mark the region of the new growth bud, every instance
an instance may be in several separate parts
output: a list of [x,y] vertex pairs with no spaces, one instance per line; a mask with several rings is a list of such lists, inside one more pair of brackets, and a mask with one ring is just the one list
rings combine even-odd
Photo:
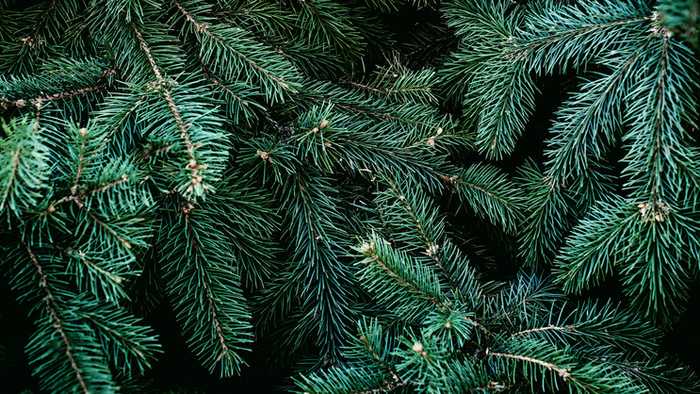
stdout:
[[370,256],[374,254],[375,250],[375,246],[374,242],[364,242],[360,247],[360,251],[363,255],[368,256]]
[[266,161],[268,160],[270,156],[269,152],[258,150],[257,149],[256,153],[262,160]]
[[422,343],[417,341],[417,342],[414,343],[412,347],[412,350],[418,353],[419,353],[423,352],[424,348],[422,344]]

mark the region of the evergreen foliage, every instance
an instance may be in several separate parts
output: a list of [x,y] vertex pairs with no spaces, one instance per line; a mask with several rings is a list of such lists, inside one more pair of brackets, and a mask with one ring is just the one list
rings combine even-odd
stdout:
[[[421,392],[527,391],[532,392],[556,392],[563,389],[574,392],[691,392],[698,388],[689,376],[667,367],[660,367],[669,373],[658,374],[658,361],[647,358],[655,353],[660,332],[633,313],[609,302],[591,301],[571,305],[546,278],[521,273],[509,282],[483,282],[469,262],[446,236],[441,217],[435,215],[436,208],[425,202],[430,199],[420,193],[413,199],[405,198],[403,192],[411,189],[390,188],[377,198],[385,211],[412,218],[401,222],[387,235],[394,240],[391,244],[378,234],[373,234],[356,249],[361,258],[356,275],[363,288],[376,303],[376,314],[359,321],[355,337],[343,350],[344,362],[330,369],[297,378],[298,387],[305,392],[377,392],[408,388]],[[603,358],[597,357],[602,350],[607,355]]]
[[[664,338],[688,305],[700,263],[700,151],[697,142],[698,0],[529,0],[414,0],[314,1],[222,0],[0,0],[0,241],[2,281],[14,297],[0,314],[4,326],[13,319],[30,325],[22,357],[0,340],[0,361],[25,358],[33,379],[16,387],[45,392],[121,392],[178,390],[153,373],[179,343],[216,380],[240,375],[261,361],[291,369],[288,389],[309,392],[693,392],[700,389],[695,375],[663,347]],[[563,99],[542,99],[552,81],[560,81]],[[161,328],[176,323],[176,334]]]

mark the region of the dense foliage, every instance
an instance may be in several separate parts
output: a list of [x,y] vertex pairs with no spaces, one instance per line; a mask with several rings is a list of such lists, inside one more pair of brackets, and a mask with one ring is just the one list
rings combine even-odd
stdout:
[[[215,378],[229,378],[270,364],[286,370],[285,388],[309,392],[694,392],[700,387],[693,371],[682,366],[661,344],[688,305],[700,263],[700,150],[697,141],[697,30],[700,6],[696,0],[536,0],[512,2],[505,0],[284,0],[0,0],[0,241],[2,282],[14,299],[3,303],[2,326],[25,320],[32,332],[23,336],[24,355],[0,340],[0,363],[9,365],[25,358],[32,377],[18,387],[45,392],[103,392],[178,389],[179,384],[151,372],[182,346]],[[176,334],[163,328],[176,321]]]

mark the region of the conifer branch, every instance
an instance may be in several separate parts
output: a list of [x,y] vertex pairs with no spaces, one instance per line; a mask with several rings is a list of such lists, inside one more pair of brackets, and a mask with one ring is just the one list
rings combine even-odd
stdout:
[[[217,315],[216,307],[213,296],[208,285],[208,280],[203,280],[202,283],[207,303],[208,310],[212,318],[212,320],[221,350],[215,359],[215,363],[221,360],[230,349],[226,343],[226,339],[223,334],[221,323]],[[192,243],[191,247],[194,249],[198,249],[197,238],[193,236],[191,224],[186,224],[189,235],[188,239],[190,239]],[[189,221],[189,214],[185,212],[185,221]],[[199,274],[202,275],[201,271]]]
[[162,252],[161,259],[164,263],[164,272],[166,280],[166,291],[170,295],[178,320],[182,326],[189,346],[198,357],[203,365],[211,371],[217,370],[220,376],[227,377],[236,374],[245,363],[238,351],[248,350],[247,346],[252,340],[250,317],[240,285],[239,275],[230,265],[233,258],[230,241],[220,227],[212,226],[210,215],[205,210],[210,208],[195,206],[191,203],[183,201],[178,213],[170,216],[165,228],[160,236],[165,238],[167,248]]
[[13,185],[16,181],[18,171],[20,164],[20,160],[21,148],[17,147],[10,157],[11,169],[9,173],[7,178],[5,187],[2,195],[2,199],[0,199],[0,207],[4,207],[6,201],[10,193],[13,188]]
[[[275,99],[281,99],[286,95],[297,91],[297,76],[294,72],[294,67],[290,64],[284,65],[274,58],[278,55],[271,50],[263,56],[260,46],[251,42],[241,29],[234,29],[205,22],[182,6],[182,1],[173,0],[176,9],[183,17],[186,23],[191,25],[195,35],[200,44],[200,57],[203,63],[208,65],[224,75],[228,79],[237,79],[236,77],[246,75],[245,71],[234,71],[229,62],[240,63],[244,67],[249,67],[263,87],[268,87],[268,83],[272,83],[276,87],[272,89],[263,89],[266,93],[270,90],[278,90],[277,94],[267,94],[274,104]],[[221,58],[222,52],[231,57],[224,62]],[[253,82],[250,77],[245,77],[249,82]]]
[[[663,34],[660,57],[659,72],[654,89],[656,90],[656,96],[658,100],[654,109],[656,116],[653,129],[654,133],[652,136],[653,148],[650,154],[651,158],[651,168],[648,170],[655,174],[659,174],[663,173],[663,162],[666,159],[661,157],[663,148],[662,143],[662,130],[663,125],[660,115],[666,113],[667,106],[666,99],[666,81],[668,70],[668,65],[669,37],[667,33]],[[655,176],[651,178],[651,185],[647,188],[650,195],[650,204],[654,206],[658,205],[660,198],[662,203],[664,198],[661,195],[659,178]]]
[[0,108],[7,109],[15,108],[20,109],[24,108],[28,103],[36,107],[38,103],[49,102],[47,101],[63,100],[76,97],[77,96],[81,96],[104,89],[106,85],[97,85],[88,87],[56,93],[48,95],[40,96],[28,100],[22,99],[8,100],[4,98],[0,98]]
[[132,23],[131,27],[139,43],[140,48],[145,54],[152,71],[156,79],[156,83],[159,91],[163,96],[167,104],[168,109],[172,115],[179,130],[180,134],[180,138],[184,146],[189,159],[187,167],[190,170],[191,184],[188,190],[192,190],[196,186],[202,183],[202,176],[199,171],[204,167],[197,160],[195,153],[195,146],[192,142],[188,129],[188,125],[184,121],[180,111],[173,98],[169,86],[170,82],[164,78],[155,60],[147,43],[136,26]]
[[[103,221],[92,211],[88,210],[88,215],[97,225],[105,230],[112,236],[122,245],[127,249],[132,249],[132,244],[128,240],[123,237],[114,229],[108,224]],[[79,207],[83,207],[82,203],[77,200],[73,200]]]
[[521,361],[538,365],[543,367],[548,370],[556,372],[558,376],[565,380],[568,380],[572,378],[570,371],[566,368],[559,367],[558,365],[539,359],[532,357],[517,354],[496,352],[491,351],[487,348],[485,351],[485,357],[499,357]]
[[395,370],[391,366],[384,362],[376,349],[374,349],[367,339],[367,336],[362,335],[358,338],[363,345],[368,353],[372,356],[374,360],[382,366],[391,376],[393,380],[394,388],[400,387],[406,384],[406,382],[402,380]]
[[55,211],[57,207],[66,202],[72,201],[80,208],[84,208],[83,200],[95,194],[106,192],[130,181],[127,174],[123,174],[119,177],[109,182],[104,183],[94,188],[83,191],[78,191],[77,176],[76,181],[71,188],[72,193],[50,203],[47,208],[47,211],[51,213]]
[[632,0],[623,1],[604,1],[600,3],[563,5],[547,3],[539,7],[533,7],[535,12],[525,13],[524,26],[515,36],[512,48],[514,56],[525,61],[531,71],[551,73],[558,68],[564,72],[571,66],[575,68],[584,67],[590,62],[596,60],[610,50],[617,51],[642,38],[646,33],[647,24],[650,20],[649,10],[643,2]]
[[525,336],[534,333],[540,333],[548,331],[558,331],[571,332],[575,330],[575,326],[573,325],[559,326],[550,324],[546,326],[527,329],[513,333],[511,336]]
[[520,205],[522,200],[522,192],[513,185],[498,168],[483,164],[477,164],[463,170],[458,174],[450,176],[445,175],[441,176],[442,181],[453,187],[460,199],[470,207],[476,215],[488,220],[492,223],[500,226],[509,233],[515,230],[517,224],[521,219],[522,214]]
[[85,394],[90,393],[84,378],[83,373],[77,363],[73,354],[72,345],[64,330],[63,322],[60,317],[53,294],[49,286],[47,276],[44,274],[43,269],[36,256],[28,245],[23,242],[23,245],[27,253],[39,279],[39,286],[45,295],[43,298],[46,310],[49,314],[53,327],[59,335],[64,346],[64,352],[70,364],[72,370],[81,390]]
[[[92,189],[88,190],[83,193],[86,197],[94,194],[102,193],[109,190],[128,182],[129,182],[129,178],[127,174],[123,174],[112,181],[106,182]],[[145,181],[147,177],[142,180]]]
[[72,185],[70,189],[72,195],[76,196],[78,186],[84,167],[85,153],[87,140],[88,136],[87,133],[87,129],[81,129],[79,134],[81,139],[80,144],[78,151],[77,166],[75,177]]
[[87,258],[85,253],[80,251],[67,250],[68,254],[73,257],[77,257],[79,261],[91,270],[97,271],[100,275],[106,278],[110,281],[115,285],[119,286],[124,282],[124,278],[109,271],[103,268],[97,263]]
[[375,244],[371,243],[369,244],[363,245],[361,251],[368,257],[364,260],[366,264],[376,264],[380,269],[386,273],[388,277],[395,281],[402,287],[421,298],[425,298],[426,299],[440,309],[445,309],[445,306],[440,299],[433,294],[425,291],[417,284],[401,275],[401,273],[393,269],[376,253]]
[[49,159],[50,151],[45,145],[46,139],[39,127],[38,120],[29,121],[28,117],[12,119],[8,124],[1,124],[2,130],[7,137],[0,140],[0,213],[4,213],[6,209],[16,217],[20,217],[22,212],[29,208],[33,208],[40,204],[40,198],[47,185],[50,170]]
[[599,145],[603,141],[610,143],[614,139],[614,134],[620,126],[619,119],[622,115],[619,106],[623,100],[624,90],[630,81],[631,73],[638,65],[638,61],[642,55],[641,51],[634,51],[621,65],[617,65],[611,74],[590,82],[583,86],[583,91],[577,94],[560,110],[551,131],[555,135],[547,141],[548,148],[545,154],[548,158],[546,174],[553,178],[553,182],[564,183],[568,181],[570,176],[582,176],[590,167],[590,159],[600,159],[605,149]]
[[15,108],[20,110],[30,105],[36,108],[46,102],[66,100],[88,95],[100,91],[106,90],[108,87],[107,79],[116,73],[116,70],[112,68],[105,69],[93,85],[67,90],[49,94],[43,94],[29,99],[25,98],[9,99],[5,97],[0,97],[0,109],[9,110]]

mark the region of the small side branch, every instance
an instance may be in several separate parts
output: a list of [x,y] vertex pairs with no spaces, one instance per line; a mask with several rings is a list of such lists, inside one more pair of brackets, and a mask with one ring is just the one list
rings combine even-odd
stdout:
[[558,326],[554,325],[549,325],[530,329],[523,330],[512,334],[511,337],[529,335],[527,334],[536,333],[550,331],[571,332],[575,332],[575,326],[573,325]]
[[[207,306],[211,315],[217,337],[221,350],[216,360],[217,362],[222,359],[229,350],[223,331],[222,325],[219,319],[214,297],[209,284],[206,275],[202,282],[207,301]],[[194,237],[191,226],[188,222],[188,232],[194,243],[193,249],[196,251],[201,250],[196,242],[197,237]],[[201,269],[200,264],[194,264],[197,270]],[[189,221],[189,217],[186,213],[186,220]]]
[[31,262],[39,278],[39,286],[45,295],[44,300],[46,305],[46,309],[51,319],[53,328],[57,331],[65,347],[65,354],[68,360],[83,393],[88,394],[89,391],[82,372],[78,366],[72,350],[72,346],[68,337],[65,332],[63,323],[56,308],[54,297],[48,285],[48,279],[38,259],[29,246],[23,243]]
[[192,142],[190,135],[188,131],[188,126],[184,120],[181,113],[172,96],[171,90],[168,83],[164,77],[154,58],[148,45],[140,31],[132,24],[132,28],[139,43],[140,47],[145,54],[152,71],[156,78],[157,85],[160,86],[160,91],[167,104],[168,109],[175,121],[177,127],[180,133],[180,137],[187,153],[189,161],[187,167],[191,172],[191,182],[192,186],[200,184],[203,180],[200,171],[206,167],[196,161],[195,146]]
[[571,380],[571,375],[568,369],[559,367],[555,364],[546,361],[531,357],[515,354],[507,353],[491,352],[487,348],[486,353],[487,356],[498,357],[521,361],[542,366],[548,370],[556,372],[559,376],[565,380]]
[[38,108],[44,103],[47,102],[65,100],[103,90],[107,87],[106,78],[116,72],[114,69],[107,69],[102,74],[95,85],[44,95],[37,96],[29,99],[23,98],[11,100],[4,98],[0,98],[0,109],[6,110],[15,109],[21,109],[30,106]]

